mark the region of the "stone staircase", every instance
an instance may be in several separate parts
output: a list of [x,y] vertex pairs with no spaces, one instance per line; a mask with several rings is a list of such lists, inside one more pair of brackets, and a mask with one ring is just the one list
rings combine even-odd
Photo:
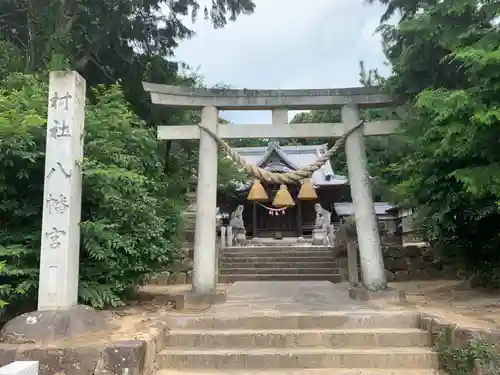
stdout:
[[332,248],[309,245],[305,246],[253,246],[224,248],[220,250],[219,283],[229,283],[237,281],[253,281],[262,280],[289,281],[293,280],[316,281],[324,280],[334,282],[339,282],[343,281],[337,261],[334,257]]
[[185,322],[178,328],[172,328],[166,340],[166,347],[157,357],[158,375],[199,374],[307,375],[426,375],[437,374],[438,355],[429,348],[429,333],[418,329],[420,318],[416,313],[354,312],[269,316],[254,316],[226,319],[213,317]]

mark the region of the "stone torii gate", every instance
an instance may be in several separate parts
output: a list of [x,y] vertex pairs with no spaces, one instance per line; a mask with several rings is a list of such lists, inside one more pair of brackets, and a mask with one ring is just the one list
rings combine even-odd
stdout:
[[[144,89],[151,94],[152,103],[173,107],[190,108],[200,108],[202,112],[201,125],[224,139],[297,138],[326,138],[339,137],[359,122],[359,109],[395,105],[395,99],[382,93],[377,87],[361,88],[295,90],[263,90],[207,89],[162,85],[144,82]],[[179,140],[200,139],[197,191],[197,203],[193,267],[193,292],[197,294],[215,294],[217,283],[216,225],[217,154],[218,150],[217,142],[205,131],[196,124],[192,125],[158,126],[158,139]],[[394,133],[399,121],[376,121],[365,123],[349,135],[345,144],[351,193],[354,206],[362,273],[364,285],[371,290],[385,289],[387,285],[378,229],[373,203],[372,192],[368,172],[364,136],[387,135]],[[239,125],[229,124],[219,124],[218,110],[272,110],[272,124]],[[342,123],[322,123],[288,124],[288,110],[328,109],[341,108]]]

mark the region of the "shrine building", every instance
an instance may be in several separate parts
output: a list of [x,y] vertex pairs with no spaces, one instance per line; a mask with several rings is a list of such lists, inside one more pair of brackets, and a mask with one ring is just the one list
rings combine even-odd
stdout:
[[[271,237],[310,237],[314,228],[316,215],[314,204],[320,203],[323,208],[331,212],[331,221],[337,228],[345,218],[354,214],[354,207],[351,202],[348,178],[335,172],[329,160],[313,174],[311,180],[318,196],[318,200],[301,200],[297,199],[300,186],[296,185],[287,186],[296,204],[292,207],[277,208],[272,205],[272,201],[280,186],[273,184],[263,184],[270,200],[257,202],[246,200],[252,184],[251,180],[239,184],[233,197],[218,193],[218,205],[221,213],[230,214],[239,204],[244,206],[243,216],[247,236],[260,238]],[[234,148],[245,161],[266,170],[279,173],[289,172],[308,165],[314,162],[328,150],[328,144],[313,145],[281,146],[274,141],[263,147],[244,147]],[[375,202],[374,207],[381,229],[389,232],[395,230],[395,224],[392,206],[385,202]]]

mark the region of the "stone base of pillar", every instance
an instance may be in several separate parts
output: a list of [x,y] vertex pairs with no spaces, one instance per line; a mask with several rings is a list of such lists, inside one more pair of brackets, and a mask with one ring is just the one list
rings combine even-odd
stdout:
[[317,246],[321,246],[328,245],[328,240],[326,231],[322,229],[314,229],[312,235],[312,245]]
[[29,343],[48,342],[80,335],[91,329],[102,329],[107,327],[108,321],[106,313],[83,305],[78,305],[66,310],[50,310],[34,311],[20,315],[6,323],[0,332],[0,340],[7,343]]
[[226,299],[226,290],[217,290],[216,292],[210,293],[198,293],[190,291],[176,295],[175,300],[175,310],[205,310],[215,304],[225,303]]
[[350,287],[349,291],[349,295],[352,299],[366,302],[369,301],[379,301],[381,300],[395,302],[406,302],[407,300],[405,291],[392,288],[388,288],[383,290],[375,291],[371,291],[364,287]]

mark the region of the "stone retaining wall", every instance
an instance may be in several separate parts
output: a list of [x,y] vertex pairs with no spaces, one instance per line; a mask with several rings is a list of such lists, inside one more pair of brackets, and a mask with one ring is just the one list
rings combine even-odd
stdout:
[[[386,274],[388,281],[406,281],[455,278],[454,270],[442,261],[436,251],[427,246],[403,245],[398,246],[394,245],[390,246],[383,246],[382,249],[386,270]],[[341,272],[347,280],[347,254],[344,247],[338,254]]]
[[179,258],[173,266],[169,270],[152,275],[149,280],[149,284],[158,285],[188,284],[190,284],[192,280],[192,249],[183,249],[179,255]]
[[461,325],[445,319],[437,315],[422,313],[420,325],[420,329],[427,331],[429,335],[431,345],[435,345],[439,336],[440,332],[447,328],[451,331],[451,345],[459,347],[465,347],[471,340],[476,339],[487,342],[493,346],[500,344],[500,329],[482,329],[474,327],[469,327]]
[[[424,313],[422,313],[420,321],[420,329],[427,331],[429,337],[429,341],[434,348],[437,343],[440,335],[446,328],[449,333],[449,340],[446,344],[454,348],[464,348],[474,340],[479,340],[487,344],[492,352],[499,352],[500,334],[500,329],[483,329],[464,326],[447,320],[440,316]],[[500,370],[500,364],[497,358],[484,358],[475,358],[473,366],[474,368],[470,375],[489,375],[498,374]],[[441,366],[445,367],[445,363],[441,362]]]
[[166,271],[153,276],[149,282],[149,284],[158,285],[169,285],[190,284],[192,281],[192,271]]
[[48,347],[35,344],[12,344],[0,343],[0,366],[4,366],[14,361],[40,361],[39,375],[121,375],[125,374],[134,375],[152,375],[156,373],[156,367],[155,362],[157,353],[165,347],[165,342],[169,329],[165,322],[159,321],[151,325],[146,332],[141,332],[138,338],[134,337],[129,340],[110,342],[104,345],[86,344],[68,346],[68,343],[60,342],[53,344]]
[[[386,274],[388,281],[410,281],[440,279],[451,279],[455,278],[455,274],[452,268],[441,260],[437,252],[427,246],[405,245],[384,245],[382,248],[386,270]],[[152,276],[149,283],[159,285],[186,284],[190,284],[192,279],[192,249],[184,249],[180,258],[176,265],[171,269]],[[347,255],[345,247],[341,247],[337,256],[341,273],[347,281]]]

